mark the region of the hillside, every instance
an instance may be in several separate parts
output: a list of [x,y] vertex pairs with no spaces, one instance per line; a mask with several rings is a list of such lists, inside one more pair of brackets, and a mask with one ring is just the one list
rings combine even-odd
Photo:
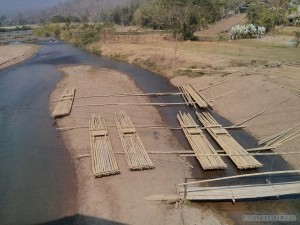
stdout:
[[201,31],[197,33],[197,35],[202,36],[212,36],[229,31],[231,28],[232,27],[239,24],[245,24],[247,20],[246,18],[246,14],[237,14],[228,18],[223,19],[212,25],[207,29]]

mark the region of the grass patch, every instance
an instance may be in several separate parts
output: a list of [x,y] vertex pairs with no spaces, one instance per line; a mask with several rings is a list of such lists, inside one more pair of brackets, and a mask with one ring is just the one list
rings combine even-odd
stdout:
[[211,73],[202,71],[196,70],[187,69],[185,70],[178,70],[174,71],[174,76],[181,76],[196,77],[200,77],[206,75],[211,75],[209,74]]
[[161,68],[158,64],[154,62],[149,59],[145,59],[137,58],[135,59],[134,59],[133,63],[143,68],[156,73],[162,73],[163,69],[164,68]]

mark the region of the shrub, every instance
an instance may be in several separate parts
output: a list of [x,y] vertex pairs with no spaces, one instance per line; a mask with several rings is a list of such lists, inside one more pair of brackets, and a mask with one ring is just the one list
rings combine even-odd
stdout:
[[262,37],[266,32],[266,28],[262,26],[255,26],[252,24],[248,24],[244,25],[239,25],[232,27],[229,34],[230,34],[230,38],[234,40],[237,39],[242,39],[255,38]]

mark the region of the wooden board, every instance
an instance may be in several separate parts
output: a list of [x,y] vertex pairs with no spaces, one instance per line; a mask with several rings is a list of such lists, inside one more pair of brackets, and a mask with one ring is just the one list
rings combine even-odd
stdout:
[[181,199],[193,200],[212,201],[216,201],[229,200],[234,201],[238,199],[252,199],[270,197],[274,197],[286,195],[296,194],[300,194],[300,183],[298,180],[297,182],[293,182],[270,184],[262,184],[230,186],[210,187],[185,187],[180,188],[179,193]]
[[[228,167],[227,166],[207,139],[203,133],[203,132],[195,122],[191,116],[190,114],[183,113],[182,115],[181,111],[177,116],[177,117],[185,135],[192,148],[196,155],[196,157],[204,170],[221,169],[225,169]],[[196,154],[212,154],[208,156],[202,156]]]
[[90,138],[91,154],[92,161],[93,173],[95,177],[99,177],[117,174],[120,173],[112,148],[110,140],[108,135],[108,131],[104,119],[99,116],[101,115],[92,114],[92,117],[89,123]]
[[59,99],[57,104],[52,114],[52,117],[57,118],[55,117],[60,117],[65,116],[70,114],[72,107],[74,99],[75,93],[75,88],[66,88],[63,93],[61,98]]
[[227,154],[231,154],[234,156],[229,156],[230,158],[234,163],[237,167],[237,168],[241,170],[244,169],[249,169],[262,167],[263,165],[259,162],[244,149],[227,131],[226,129],[222,128],[222,126],[213,118],[211,114],[207,112],[205,112],[197,113],[200,121],[206,128],[209,133],[216,141]]
[[155,168],[143,145],[130,119],[124,111],[119,111],[121,112],[116,113],[116,121],[119,134],[125,154],[130,170],[137,170],[151,169]]

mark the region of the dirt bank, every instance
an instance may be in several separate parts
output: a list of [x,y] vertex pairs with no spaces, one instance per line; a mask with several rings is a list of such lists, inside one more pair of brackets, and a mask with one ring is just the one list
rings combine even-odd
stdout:
[[[246,75],[209,89],[202,92],[209,98],[214,98],[240,88],[241,89],[215,101],[215,110],[222,116],[234,123],[238,123],[287,98],[294,97],[289,101],[246,123],[248,131],[258,139],[267,137],[295,125],[300,122],[300,98],[296,95],[300,89],[299,64],[299,50],[288,44],[293,38],[292,36],[273,36],[255,40],[183,42],[168,40],[166,36],[159,34],[142,34],[138,35],[122,35],[94,44],[95,48],[101,48],[103,55],[136,64],[140,66],[168,77],[175,86],[187,83],[193,84],[197,89],[240,74]],[[300,137],[287,143],[274,150],[279,152],[284,151],[297,151],[300,143]],[[300,155],[287,155],[283,157],[295,168],[299,168],[298,162]]]
[[[130,224],[224,224],[225,216],[218,214],[207,208],[197,209],[186,205],[176,208],[171,204],[144,200],[143,198],[151,195],[176,193],[176,185],[184,180],[184,176],[191,176],[191,169],[185,165],[174,155],[159,155],[151,154],[150,158],[157,167],[153,170],[130,172],[124,154],[116,155],[121,174],[112,176],[95,179],[92,173],[91,158],[76,159],[75,155],[89,153],[89,129],[83,128],[61,132],[62,136],[75,162],[78,179],[78,214]],[[136,93],[140,91],[128,76],[111,70],[95,68],[81,65],[83,66],[71,66],[59,68],[65,75],[51,95],[51,100],[58,99],[65,87],[76,87],[76,97],[85,96],[120,93]],[[70,116],[57,120],[57,126],[62,127],[87,126],[91,113],[99,113],[105,120],[108,125],[115,125],[114,111],[125,110],[135,125],[165,125],[155,107],[149,106],[143,107],[121,106],[89,107],[74,107]],[[169,130],[141,129],[136,129],[147,151],[173,151],[179,149],[180,145]],[[107,97],[103,98],[75,99],[74,105],[94,103],[130,102],[149,102],[146,97]],[[123,152],[116,127],[109,127],[109,133],[114,152]],[[97,224],[96,220],[88,224]],[[49,109],[53,110],[52,102]],[[81,224],[87,221],[80,221]]]
[[8,45],[0,46],[0,69],[3,69],[10,66],[21,62],[29,58],[30,57],[35,53],[36,53],[39,48],[39,47],[35,45],[25,44],[19,44],[17,45]]
[[[259,140],[294,126],[300,122],[300,99],[297,95],[300,84],[300,78],[296,67],[282,65],[281,67],[273,68],[256,68],[250,73],[249,68],[245,68],[239,72],[229,76],[222,77],[218,75],[198,77],[199,78],[177,77],[170,80],[176,86],[187,83],[191,83],[195,87],[199,89],[240,74],[245,74],[244,76],[238,77],[222,84],[205,90],[202,92],[208,99],[216,99],[214,102],[214,110],[219,114],[235,124],[243,121],[287,99],[291,99],[266,112],[250,121],[245,123],[247,131]],[[300,136],[282,145],[274,150],[276,152],[299,152]],[[300,155],[285,155],[284,157],[295,169],[299,169],[299,165]]]

